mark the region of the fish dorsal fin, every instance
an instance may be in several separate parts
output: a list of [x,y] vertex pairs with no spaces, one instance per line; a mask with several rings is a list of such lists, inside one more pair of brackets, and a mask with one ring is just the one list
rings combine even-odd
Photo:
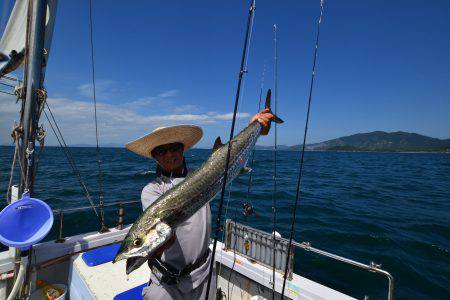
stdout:
[[221,140],[220,136],[218,136],[215,141],[212,151],[213,153],[219,148],[223,146],[223,144]]

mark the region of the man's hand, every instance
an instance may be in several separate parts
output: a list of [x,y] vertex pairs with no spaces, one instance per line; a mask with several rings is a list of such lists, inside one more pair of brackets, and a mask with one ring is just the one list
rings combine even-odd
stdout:
[[274,119],[274,115],[272,114],[268,108],[265,109],[259,113],[255,114],[251,119],[249,123],[249,124],[255,121],[255,120],[259,122],[263,128],[262,127],[261,135],[267,135],[270,129],[270,122]]

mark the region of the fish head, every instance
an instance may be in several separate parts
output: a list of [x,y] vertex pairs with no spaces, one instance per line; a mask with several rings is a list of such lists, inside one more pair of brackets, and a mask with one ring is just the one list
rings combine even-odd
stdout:
[[163,222],[155,222],[154,225],[147,229],[137,222],[132,227],[123,241],[113,263],[127,258],[126,271],[127,275],[141,266],[146,261],[172,237],[173,232],[170,226]]

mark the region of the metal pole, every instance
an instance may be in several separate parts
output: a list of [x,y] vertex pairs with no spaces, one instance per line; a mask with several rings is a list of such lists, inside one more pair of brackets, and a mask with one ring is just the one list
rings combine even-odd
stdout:
[[37,126],[38,94],[37,90],[42,88],[42,70],[44,54],[45,25],[47,0],[32,0],[29,9],[32,9],[29,30],[29,38],[27,55],[27,77],[26,96],[22,121],[24,133],[22,143],[22,151],[21,155],[26,167],[26,178],[21,180],[20,194],[27,190],[32,195],[34,184],[34,161],[35,139],[35,130]]
[[63,226],[64,212],[61,210],[60,209],[59,215],[58,232],[58,237],[56,241],[54,242],[58,243],[62,243],[66,241],[65,240],[63,237]]
[[[370,265],[364,264],[351,259],[346,258],[329,252],[312,247],[309,242],[304,242],[300,243],[293,241],[291,244],[302,249],[313,252],[317,254],[343,262],[372,272],[384,275],[388,278],[388,293],[387,300],[393,300],[394,298],[393,291],[394,293],[394,277],[388,272],[382,269],[380,269],[380,265],[373,262],[370,263]],[[280,238],[280,240],[289,241],[286,239]]]
[[125,210],[122,204],[119,205],[118,214],[118,224],[116,228],[119,230],[122,230],[124,228],[124,224]]
[[[19,198],[23,192],[29,192],[32,196],[34,185],[34,159],[36,130],[38,119],[38,90],[42,88],[43,75],[42,72],[44,53],[45,27],[47,0],[32,0],[28,8],[31,12],[28,26],[29,29],[27,45],[28,44],[26,63],[27,61],[26,72],[26,95],[22,119],[23,131],[21,158],[25,165],[25,178],[21,178]],[[32,248],[29,254],[29,264],[23,285],[21,295],[26,296],[29,292],[29,284]]]

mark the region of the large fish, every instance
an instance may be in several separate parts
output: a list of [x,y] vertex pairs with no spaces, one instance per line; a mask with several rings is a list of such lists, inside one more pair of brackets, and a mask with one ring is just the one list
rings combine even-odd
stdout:
[[[173,236],[176,227],[189,218],[216,196],[221,189],[223,184],[228,144],[222,144],[219,136],[215,142],[211,156],[197,169],[191,173],[180,183],[160,197],[145,210],[133,225],[122,243],[114,262],[127,258],[126,269],[127,274],[138,268],[149,258],[167,247],[168,242]],[[231,140],[231,147],[227,185],[241,172],[247,170],[246,164],[249,157],[261,132],[262,126],[255,120]],[[271,91],[268,90],[266,101],[266,108],[270,108]],[[275,116],[273,122],[282,123],[281,119]]]

